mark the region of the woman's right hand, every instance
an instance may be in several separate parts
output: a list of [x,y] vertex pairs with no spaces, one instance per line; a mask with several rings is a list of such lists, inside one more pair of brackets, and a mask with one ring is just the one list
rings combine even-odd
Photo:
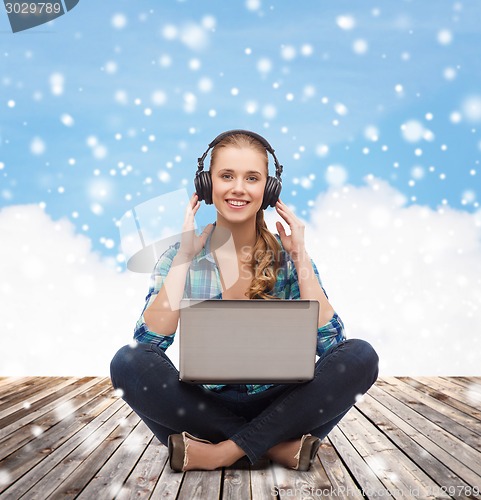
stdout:
[[195,234],[194,217],[200,206],[200,202],[196,193],[194,193],[191,198],[189,203],[186,208],[180,247],[178,253],[184,254],[187,258],[191,259],[200,252],[204,246],[209,235],[212,231],[214,227],[213,224],[208,224],[199,236]]

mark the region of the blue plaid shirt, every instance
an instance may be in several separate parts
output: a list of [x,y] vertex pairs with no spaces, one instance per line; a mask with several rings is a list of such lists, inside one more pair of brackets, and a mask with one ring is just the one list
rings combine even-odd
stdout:
[[[204,247],[193,259],[186,277],[186,281],[183,298],[195,299],[222,299],[222,291],[219,270],[210,251],[211,232]],[[164,351],[173,343],[175,334],[169,335],[160,335],[149,330],[144,320],[143,313],[154,300],[160,289],[171,267],[173,259],[180,247],[180,241],[169,247],[158,260],[151,276],[149,291],[143,311],[136,324],[134,338],[137,342],[157,344]],[[300,295],[297,272],[295,266],[288,253],[283,249],[280,237],[275,235],[282,247],[281,264],[273,290],[270,294],[280,299],[287,299],[291,300],[300,299]],[[320,356],[327,350],[345,339],[344,326],[340,317],[335,312],[330,321],[318,329],[316,354]],[[255,394],[271,387],[275,384],[246,384],[248,394]],[[222,390],[227,384],[201,384],[204,388],[215,391]],[[324,289],[315,264],[311,259],[314,272],[327,298],[327,294]]]

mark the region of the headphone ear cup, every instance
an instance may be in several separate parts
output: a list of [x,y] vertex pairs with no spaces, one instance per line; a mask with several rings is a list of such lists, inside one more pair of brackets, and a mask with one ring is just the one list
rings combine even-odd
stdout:
[[261,209],[265,210],[269,206],[274,207],[277,202],[282,188],[282,184],[276,177],[268,176],[264,193],[264,195]]
[[210,171],[202,171],[197,173],[194,179],[194,183],[196,191],[200,201],[204,200],[205,204],[212,204],[212,183]]

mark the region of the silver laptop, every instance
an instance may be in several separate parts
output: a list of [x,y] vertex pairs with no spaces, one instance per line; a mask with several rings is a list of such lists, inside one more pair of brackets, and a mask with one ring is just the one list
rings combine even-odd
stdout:
[[313,379],[315,364],[318,324],[319,302],[314,300],[204,300],[182,299],[180,312],[179,349],[179,357],[180,367],[179,378],[182,382],[201,384],[217,383],[221,384],[240,383],[259,384],[268,383],[298,383]]

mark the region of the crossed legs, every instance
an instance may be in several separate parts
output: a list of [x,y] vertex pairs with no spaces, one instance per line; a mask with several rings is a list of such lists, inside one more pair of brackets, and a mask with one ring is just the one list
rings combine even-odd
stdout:
[[193,468],[202,468],[228,466],[245,454],[252,464],[265,453],[271,459],[289,467],[293,459],[292,450],[298,449],[301,436],[308,433],[323,439],[354,404],[357,396],[366,392],[376,380],[378,372],[378,356],[370,344],[360,339],[348,339],[329,350],[316,364],[314,380],[305,383],[286,386],[277,386],[252,397],[252,402],[242,403],[245,408],[250,407],[252,418],[236,413],[236,404],[222,399],[222,392],[217,394],[198,386],[179,382],[177,370],[165,353],[153,344],[127,345],[118,350],[111,363],[111,378],[114,388],[123,390],[122,397],[140,417],[162,443],[167,444],[168,435],[186,431],[195,436],[212,441],[212,445],[189,440],[189,462]]

